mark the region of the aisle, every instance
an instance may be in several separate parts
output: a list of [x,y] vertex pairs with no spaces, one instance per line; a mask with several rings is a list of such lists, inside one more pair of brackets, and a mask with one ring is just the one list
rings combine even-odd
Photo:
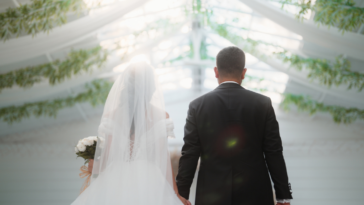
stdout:
[[[364,188],[364,143],[362,126],[355,125],[345,126],[338,126],[330,121],[326,121],[319,118],[313,119],[285,114],[277,110],[277,114],[284,147],[284,152],[289,176],[293,191],[293,205],[340,205],[345,202],[354,205],[361,205],[364,200],[363,192]],[[83,163],[83,159],[76,159],[73,148],[79,138],[96,133],[97,127],[100,119],[98,115],[90,116],[89,122],[79,121],[73,121],[45,127],[41,129],[25,132],[20,134],[7,136],[0,143],[0,205],[59,205],[70,204],[77,196],[84,180],[79,178],[79,168]],[[169,140],[171,150],[182,147],[183,130],[189,99],[177,103],[168,105],[168,111],[175,122],[176,139]],[[194,203],[195,185],[196,177],[191,192],[190,200]]]
[[289,172],[290,181],[292,185],[294,199],[292,205],[339,205],[343,204],[362,205],[364,200],[363,189],[364,191],[364,159],[363,161],[364,154],[359,155],[336,156],[334,157],[327,156],[305,157],[286,157],[286,161]]

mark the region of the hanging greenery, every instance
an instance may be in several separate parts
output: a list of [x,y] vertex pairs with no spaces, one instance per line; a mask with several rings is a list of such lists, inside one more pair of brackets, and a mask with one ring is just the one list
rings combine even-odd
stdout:
[[[348,85],[348,89],[355,88],[361,91],[364,87],[364,74],[357,72],[350,71],[350,62],[341,56],[337,57],[335,62],[333,63],[325,59],[305,58],[293,54],[289,55],[287,51],[276,53],[276,56],[284,61],[291,63],[291,66],[299,70],[305,68],[309,70],[308,79],[317,79],[321,83],[328,86],[346,84]],[[333,116],[333,120],[337,123],[345,123],[347,124],[359,119],[364,119],[364,111],[357,108],[347,108],[339,106],[331,106],[320,103],[299,95],[286,94],[284,100],[281,105],[288,111],[290,105],[296,105],[299,110],[309,112],[312,114],[318,112],[328,112]],[[228,25],[214,25],[210,23],[211,28],[218,34],[236,45],[240,45],[245,51],[258,57],[263,60],[268,57],[257,49],[258,45],[268,44],[250,39],[245,39],[228,31]]]
[[188,50],[184,52],[178,56],[164,61],[161,63],[164,65],[170,65],[172,63],[178,62],[182,60],[188,59],[189,57],[189,59],[193,58],[194,54],[194,51],[192,42],[190,42],[188,46],[189,46],[189,50]]
[[200,50],[200,58],[203,60],[215,60],[216,58],[212,56],[209,55],[208,50],[208,46],[211,46],[208,43],[207,44],[205,39],[201,41]]
[[[335,63],[330,62],[325,59],[305,58],[295,55],[287,55],[287,51],[286,51],[275,54],[285,62],[291,63],[291,66],[299,70],[305,68],[309,70],[308,79],[317,79],[321,83],[328,86],[346,84],[348,85],[348,89],[355,88],[361,91],[364,87],[364,74],[357,72],[350,71],[350,62],[341,56],[336,58]],[[351,123],[358,119],[364,119],[364,111],[357,108],[347,108],[339,106],[328,106],[305,97],[289,94],[287,94],[281,105],[287,110],[292,103],[297,106],[299,110],[309,112],[312,114],[316,112],[328,112],[333,116],[333,120],[337,123]],[[219,26],[211,27],[215,32],[221,36],[229,40],[236,45],[242,45],[243,50],[256,56],[263,60],[268,56],[261,53],[256,47],[266,43],[249,39],[245,39],[230,32],[228,30],[226,25],[217,25]]]
[[281,104],[282,108],[286,110],[290,110],[290,106],[293,105],[297,106],[298,110],[303,111],[309,112],[311,115],[317,112],[324,112],[332,114],[333,120],[337,123],[343,123],[348,124],[353,122],[356,120],[364,120],[364,110],[356,108],[347,108],[340,106],[325,105],[325,104],[312,100],[311,98],[300,95],[289,94],[285,94],[285,97]]
[[355,1],[351,0],[316,0],[316,2],[309,0],[286,0],[280,1],[282,4],[282,9],[286,4],[298,6],[300,10],[296,17],[302,20],[304,15],[310,10],[315,12],[314,21],[319,24],[338,27],[342,31],[354,31],[360,27],[364,22],[364,8],[355,6]]
[[[163,64],[165,65],[168,63],[172,63],[180,61],[188,58],[191,59],[194,57],[195,53],[194,51],[194,47],[192,42],[190,42],[188,46],[189,46],[189,50],[174,58],[164,61]],[[208,55],[208,51],[207,47],[209,46],[204,39],[201,43],[200,48],[200,59],[203,60],[215,60],[215,57]]]
[[215,32],[222,37],[228,40],[232,43],[240,47],[246,52],[261,58],[263,61],[266,56],[260,52],[257,48],[258,45],[265,44],[264,42],[258,41],[248,38],[244,38],[229,31],[228,27],[230,27],[228,25],[224,24],[217,24],[213,22],[209,22],[209,27]]
[[99,105],[104,103],[111,88],[112,85],[113,84],[105,80],[95,80],[85,86],[86,91],[78,94],[75,96],[71,96],[64,98],[58,98],[54,100],[48,100],[37,102],[30,103],[26,103],[20,106],[12,106],[0,108],[0,119],[9,124],[20,121],[23,119],[28,118],[32,115],[38,117],[45,116],[52,117],[56,117],[59,110],[69,107],[73,107],[77,103],[82,103],[89,102],[93,106]]
[[311,58],[305,58],[298,55],[293,54],[289,54],[286,50],[285,52],[276,53],[276,55],[285,62],[289,62],[291,66],[299,70],[307,69],[309,71],[308,78],[313,80],[317,80],[321,83],[329,87],[333,85],[338,86],[344,84],[348,85],[348,89],[357,88],[360,92],[364,87],[364,74],[362,73],[351,71],[350,67],[350,61],[342,56],[336,58],[335,62],[331,62],[325,59]]
[[[305,68],[305,69],[309,70],[308,78],[313,80],[317,80],[321,83],[329,87],[333,85],[337,86],[345,84],[348,85],[348,89],[357,88],[360,92],[364,87],[364,74],[359,72],[352,71],[351,69],[350,61],[342,56],[338,56],[334,62],[325,59],[311,58],[305,58],[298,55],[293,54],[289,54],[289,52],[278,46],[270,45],[279,48],[284,51],[276,53],[271,53],[273,54],[284,62],[288,62],[293,67],[301,71]],[[249,38],[245,39],[244,38],[229,31],[228,28],[229,26],[225,24],[219,24],[209,23],[210,27],[218,34],[222,37],[228,40],[236,45],[241,46],[243,50],[258,57],[263,61],[269,56],[266,55],[259,51],[258,46],[261,45],[269,45],[267,43],[250,39]]]
[[91,49],[83,50],[71,51],[68,55],[67,59],[63,61],[58,59],[50,63],[40,64],[42,65],[33,66],[17,70],[2,74],[0,74],[0,91],[5,88],[10,88],[15,85],[22,87],[30,87],[34,85],[34,83],[38,83],[46,78],[51,85],[62,82],[67,78],[69,78],[83,71],[89,71],[92,66],[96,66],[100,68],[107,60],[107,52],[99,46]]
[[13,35],[19,36],[19,34],[24,33],[34,35],[41,32],[48,32],[55,26],[59,26],[65,24],[67,21],[67,12],[74,12],[79,13],[85,10],[86,6],[83,0],[32,0],[30,4],[24,4],[14,8],[8,8],[5,13],[0,13],[0,36],[4,41],[8,39]]
[[134,38],[138,38],[140,36],[144,35],[148,36],[151,35],[150,32],[153,32],[153,38],[156,38],[158,34],[159,35],[164,35],[179,28],[185,22],[181,22],[180,19],[159,19],[149,23],[144,27],[140,30],[133,32]]
[[[225,24],[219,24],[212,20],[214,15],[213,10],[208,8],[204,8],[199,0],[194,0],[192,6],[191,10],[186,9],[186,14],[191,15],[196,18],[202,17],[204,22],[212,31],[236,45],[240,47],[245,51],[257,57],[264,62],[266,58],[271,58],[275,56],[286,62],[290,62],[292,66],[300,70],[304,68],[310,70],[308,78],[317,79],[322,83],[328,86],[335,85],[347,84],[349,89],[356,88],[361,91],[363,88],[363,74],[356,72],[350,71],[350,62],[341,56],[337,57],[334,63],[324,59],[304,58],[297,55],[288,54],[286,50],[276,45],[274,45],[264,42],[242,37],[242,36],[233,31],[239,29],[239,28]],[[287,110],[289,109],[291,105],[296,105],[299,110],[310,112],[312,114],[318,112],[327,112],[331,114],[335,122],[340,123],[350,123],[360,119],[364,120],[364,111],[357,108],[347,108],[339,106],[332,106],[314,101],[309,98],[298,95],[286,94],[284,100],[281,105]],[[282,52],[276,53],[262,52],[261,46],[271,46],[283,51]],[[245,30],[247,29],[241,28],[239,30]]]

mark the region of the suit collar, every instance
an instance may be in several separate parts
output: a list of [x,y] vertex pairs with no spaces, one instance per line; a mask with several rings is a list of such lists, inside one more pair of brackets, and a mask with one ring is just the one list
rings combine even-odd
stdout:
[[221,89],[236,88],[242,88],[244,89],[242,86],[236,83],[222,83],[224,84],[220,84],[216,89]]

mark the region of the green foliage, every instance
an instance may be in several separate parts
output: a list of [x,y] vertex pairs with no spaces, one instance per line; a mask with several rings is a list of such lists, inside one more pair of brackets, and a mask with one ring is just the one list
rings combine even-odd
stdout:
[[[348,85],[348,89],[355,88],[361,91],[364,87],[363,74],[356,72],[350,71],[350,62],[341,56],[337,57],[335,62],[331,62],[325,59],[305,58],[295,55],[287,55],[288,52],[281,47],[264,42],[242,37],[242,36],[233,31],[246,30],[245,28],[239,28],[226,24],[218,24],[213,20],[214,16],[213,10],[203,7],[200,1],[193,1],[192,9],[186,9],[186,14],[191,15],[196,18],[203,18],[203,22],[214,32],[237,46],[241,47],[244,51],[253,55],[264,61],[269,57],[273,57],[274,53],[262,53],[262,47],[267,46],[271,46],[284,51],[274,54],[285,62],[289,62],[292,66],[299,70],[304,68],[309,70],[308,78],[315,79],[328,86],[346,84]],[[282,104],[285,109],[289,109],[290,105],[295,104],[300,110],[309,112],[312,114],[316,112],[327,112],[331,114],[335,122],[340,123],[350,123],[358,119],[364,119],[364,111],[356,108],[346,108],[338,106],[331,106],[323,104],[301,96],[287,94]],[[354,28],[352,19],[342,19],[341,29],[349,30]],[[308,9],[311,9],[311,1],[307,2],[301,1],[303,10],[301,11],[299,16],[303,16]],[[329,11],[320,10],[323,12],[321,13],[316,13],[316,20],[324,23],[323,19],[324,17],[323,13]],[[327,16],[333,16],[337,18],[346,13],[341,9],[341,14],[333,13]],[[266,91],[266,89],[257,88],[261,91]],[[361,18],[355,22],[362,22]],[[337,25],[335,22],[330,25]],[[325,2],[319,0],[316,2]],[[249,81],[254,80],[248,78]],[[346,16],[342,18],[349,18]],[[344,22],[350,22],[347,24]]]
[[209,25],[212,30],[222,37],[228,40],[234,44],[236,45],[241,44],[241,42],[245,40],[245,39],[240,36],[236,35],[229,31],[226,24],[218,24],[211,22],[209,22]]
[[311,115],[317,112],[324,112],[329,113],[332,115],[333,119],[336,123],[341,123],[348,124],[353,122],[356,120],[364,120],[364,110],[361,110],[357,108],[347,108],[340,106],[325,105],[325,104],[315,101],[307,97],[305,97],[301,95],[285,94],[285,97],[281,104],[281,105],[285,110],[289,110],[291,105],[293,105],[297,106],[298,110],[303,111],[309,112]]
[[25,4],[15,8],[8,8],[5,13],[0,13],[0,38],[4,40],[4,41],[8,39],[13,35],[19,36],[19,34],[24,33],[34,35],[41,32],[48,32],[55,26],[64,25],[67,21],[67,12],[76,12],[80,13],[86,9],[85,5],[82,0],[32,0],[31,4]]
[[189,43],[189,48],[190,48],[189,50],[184,52],[178,56],[171,59],[166,60],[162,62],[163,65],[167,65],[168,64],[173,63],[189,58],[189,59],[193,58],[194,54],[194,51],[192,42]]
[[86,50],[71,51],[68,55],[68,57],[65,61],[56,60],[50,63],[29,67],[17,70],[2,74],[0,74],[0,91],[5,88],[10,88],[15,85],[22,87],[30,87],[46,78],[48,79],[50,84],[53,85],[57,83],[63,82],[67,78],[71,78],[73,74],[74,76],[82,71],[89,71],[92,66],[96,65],[97,67],[101,67],[105,63],[107,59],[107,52],[103,50],[99,46],[94,48]]
[[208,46],[209,46],[204,39],[201,43],[200,48],[200,58],[203,60],[207,60],[207,59],[211,60],[215,60],[215,57],[210,56],[208,53]]
[[[249,87],[250,90],[252,90],[256,92],[265,92],[269,90],[264,86],[265,87],[260,86],[261,84],[264,80],[264,78],[254,76],[246,75],[245,74],[245,78],[241,85],[244,86],[245,86]],[[250,83],[253,83],[258,85],[259,86],[251,87],[250,87]]]
[[216,33],[222,37],[228,40],[232,43],[240,47],[246,52],[261,58],[261,60],[265,60],[263,59],[267,57],[261,53],[257,48],[258,45],[266,44],[266,43],[248,38],[244,38],[239,35],[234,34],[234,33],[229,30],[229,25],[225,24],[219,24],[209,21],[208,24],[211,29]]
[[95,80],[89,84],[85,85],[86,91],[81,93],[80,93],[75,96],[71,96],[64,98],[59,98],[52,100],[47,100],[38,102],[26,103],[20,106],[12,106],[0,108],[0,119],[9,124],[11,124],[14,122],[18,122],[25,118],[29,118],[32,114],[37,117],[45,116],[52,117],[56,117],[59,110],[69,107],[73,107],[76,103],[80,103],[89,102],[93,106],[99,105],[104,103],[107,97],[108,93],[111,88],[112,84],[110,82],[103,80]]
[[185,14],[186,16],[190,16],[194,18],[204,16],[208,13],[212,12],[212,10],[207,8],[202,4],[201,0],[192,0],[191,4],[186,4],[185,9]]
[[[179,28],[185,22],[181,22],[177,19],[159,19],[149,23],[144,27],[140,30],[136,31],[133,32],[134,38],[137,38],[144,35],[148,36],[150,35],[149,33],[153,31],[158,33],[158,35],[162,37],[162,36],[167,34]],[[152,37],[155,38],[157,38],[157,36]]]
[[291,66],[301,71],[301,70],[305,68],[309,71],[308,78],[313,80],[317,80],[321,83],[329,87],[333,85],[338,86],[344,84],[348,85],[348,89],[357,88],[360,92],[364,87],[364,73],[355,72],[350,70],[350,61],[340,56],[336,58],[335,62],[331,62],[325,59],[309,58],[305,58],[298,55],[292,54],[288,56],[286,51],[284,52],[276,53],[276,55],[285,62],[291,63]]
[[355,6],[355,2],[352,0],[317,0],[315,4],[310,0],[306,1],[306,0],[286,0],[282,1],[282,8],[285,4],[289,4],[297,6],[301,9],[300,10],[296,17],[303,20],[303,16],[310,10],[315,11],[314,21],[319,24],[338,27],[342,31],[354,31],[360,27],[364,22],[364,8],[358,7]]
[[[317,80],[321,83],[329,87],[333,85],[338,86],[344,84],[348,85],[348,89],[357,88],[360,92],[364,87],[364,74],[359,72],[355,72],[350,69],[350,61],[341,56],[336,58],[335,62],[331,62],[325,59],[311,58],[305,58],[298,55],[291,54],[289,55],[287,54],[289,53],[282,48],[283,52],[275,53],[275,56],[282,60],[291,64],[291,66],[301,71],[304,68],[309,71],[308,78],[313,80]],[[248,38],[246,39],[229,31],[228,25],[224,24],[219,24],[209,23],[213,31],[214,31],[222,37],[239,46],[245,51],[258,57],[263,60],[269,56],[264,55],[266,54],[261,53],[257,47],[260,45],[270,45],[268,43],[253,40]]]
[[[321,83],[328,86],[335,85],[347,84],[349,89],[355,88],[361,91],[364,87],[364,74],[357,72],[350,71],[350,62],[341,56],[337,57],[335,62],[333,63],[325,59],[305,58],[295,55],[287,55],[287,51],[276,53],[276,56],[286,62],[291,63],[291,66],[299,70],[304,68],[309,70],[308,79],[317,79]],[[333,116],[333,120],[337,123],[350,123],[358,119],[364,119],[364,111],[356,108],[346,108],[338,106],[328,106],[305,97],[287,94],[281,105],[288,110],[290,104],[296,105],[300,110],[309,112],[312,114],[316,112],[328,112]],[[256,56],[263,60],[269,56],[261,53],[257,47],[261,45],[269,45],[269,44],[262,42],[244,38],[229,31],[228,25],[224,24],[217,24],[209,23],[210,28],[222,37],[225,38],[236,45],[241,46],[243,50]]]
[[[168,63],[171,63],[183,60],[188,58],[191,59],[193,58],[195,54],[194,49],[193,43],[191,41],[189,44],[189,50],[174,58],[167,61],[163,62],[165,65],[168,61]],[[204,41],[201,42],[200,51],[200,58],[203,60],[207,60],[207,59],[211,60],[215,60],[215,58],[208,55],[208,48],[207,50],[208,44]]]

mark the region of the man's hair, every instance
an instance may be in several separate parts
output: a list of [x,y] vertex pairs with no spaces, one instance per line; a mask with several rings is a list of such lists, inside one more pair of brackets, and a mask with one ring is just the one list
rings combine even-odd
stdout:
[[233,46],[232,46],[222,49],[217,55],[216,60],[217,68],[219,72],[222,77],[236,77],[240,76],[242,72],[245,67],[245,54],[242,50],[237,47]]

